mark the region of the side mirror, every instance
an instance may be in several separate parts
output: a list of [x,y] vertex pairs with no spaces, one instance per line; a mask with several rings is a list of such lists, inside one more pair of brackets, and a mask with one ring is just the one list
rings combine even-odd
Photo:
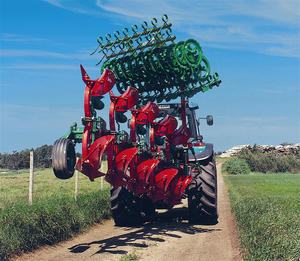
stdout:
[[212,124],[213,126],[213,116],[211,115],[207,115],[206,117],[207,125],[211,126]]

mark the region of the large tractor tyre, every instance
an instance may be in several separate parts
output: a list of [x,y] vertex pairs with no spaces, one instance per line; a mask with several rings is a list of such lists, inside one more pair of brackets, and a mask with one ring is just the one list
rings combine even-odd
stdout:
[[74,168],[76,161],[76,157],[74,144],[73,143],[70,139],[61,138],[57,140],[56,140],[53,146],[52,153],[52,165],[55,176],[60,179],[68,179],[72,177],[74,173]]
[[152,201],[148,198],[144,196],[140,198],[135,196],[124,187],[120,187],[115,190],[112,186],[111,191],[111,196],[110,200],[111,204],[111,210],[112,216],[117,226],[132,226],[141,225],[143,222],[148,221],[152,218],[155,212]]
[[198,222],[203,222],[212,224],[216,224],[218,219],[217,202],[217,173],[216,164],[213,156],[204,161],[200,162],[200,167],[199,172],[194,178],[191,182],[188,188],[188,199],[189,219],[191,223]]
[[151,221],[155,219],[156,218],[156,214],[155,207],[152,201],[147,195],[143,195],[140,199],[139,204],[140,202],[140,208],[142,219],[144,222],[147,221]]

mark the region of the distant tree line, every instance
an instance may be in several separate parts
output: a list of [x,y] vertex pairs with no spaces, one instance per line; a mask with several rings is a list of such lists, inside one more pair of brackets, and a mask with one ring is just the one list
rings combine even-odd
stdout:
[[[24,169],[29,168],[30,160],[30,149],[26,149],[19,152],[14,150],[12,154],[7,153],[0,153],[0,168],[11,169]],[[39,168],[46,168],[51,167],[51,163],[52,145],[44,145],[40,147],[39,147],[34,150],[34,167]]]

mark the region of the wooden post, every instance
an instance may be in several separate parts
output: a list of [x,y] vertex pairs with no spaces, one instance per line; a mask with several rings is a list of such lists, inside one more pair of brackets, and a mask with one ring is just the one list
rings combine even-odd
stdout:
[[75,170],[75,200],[77,200],[78,192],[78,179],[79,175],[78,170]]
[[101,179],[101,182],[100,189],[103,190],[104,180],[104,176],[103,176],[99,179]]
[[[100,182],[101,180],[100,186],[100,190],[103,190],[104,184],[104,176],[103,176],[101,177],[100,178]],[[103,162],[104,164],[103,160],[101,163],[100,172],[104,173],[104,166]]]
[[34,161],[34,156],[33,151],[30,151],[30,171],[29,188],[29,204],[32,205],[33,201],[33,192],[34,176],[34,169],[33,165]]

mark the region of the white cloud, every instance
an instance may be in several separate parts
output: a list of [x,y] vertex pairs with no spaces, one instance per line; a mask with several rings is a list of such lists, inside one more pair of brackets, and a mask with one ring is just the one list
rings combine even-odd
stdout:
[[[41,70],[45,70],[49,69],[54,70],[74,70],[78,71],[80,67],[79,68],[79,63],[78,65],[68,64],[47,64],[41,63],[37,64],[35,63],[33,64],[16,64],[4,66],[0,67],[1,70],[12,69],[20,69]],[[86,67],[85,69],[89,71],[99,71],[99,68],[91,67]]]
[[204,45],[219,48],[248,50],[269,55],[281,56],[300,57],[300,0],[255,0],[249,1],[233,0],[229,1],[225,0],[192,0],[188,1],[176,0],[129,0],[125,1],[103,0],[84,1],[76,0],[43,0],[46,2],[57,7],[65,9],[75,13],[81,13],[91,15],[118,15],[120,19],[130,20],[139,23],[146,19],[147,21],[153,17],[160,17],[163,13],[167,13],[174,24],[174,29],[180,31],[187,33],[198,40]]
[[226,1],[222,0],[212,1],[207,0],[201,1],[192,0],[184,2],[167,0],[163,1],[154,0],[148,1],[143,1],[135,0],[127,1],[97,0],[96,4],[103,10],[131,18],[135,21],[139,21],[142,19],[148,20],[152,17],[158,17],[163,13],[167,13],[172,21],[174,21],[174,29],[187,33],[196,38],[202,43],[207,46],[218,47],[229,49],[245,49],[256,52],[279,56],[285,56],[300,57],[300,34],[299,30],[300,22],[300,2],[296,0],[287,0],[283,1],[277,0],[272,1],[264,0],[242,1],[238,0]]
[[31,42],[40,41],[44,41],[45,39],[37,37],[28,36],[16,34],[3,33],[1,36],[1,41],[12,42]]
[[9,87],[13,85],[10,83],[4,83],[0,82],[0,88],[3,87]]
[[54,64],[16,64],[14,65],[2,66],[1,68],[2,70],[9,69],[36,69],[40,70],[47,69],[66,70],[78,70],[79,66],[72,65]]
[[97,59],[96,55],[92,56],[89,54],[91,51],[86,50],[74,53],[62,53],[43,50],[31,49],[0,49],[0,57],[49,57],[65,59],[69,59],[90,60],[97,60]]
[[27,57],[25,56],[34,57],[46,57],[65,58],[70,58],[70,56],[60,53],[47,51],[41,50],[23,50],[17,49],[19,50],[11,49],[1,49],[0,52],[0,56],[3,57]]
[[63,8],[63,4],[62,6],[61,0],[43,0],[43,1],[48,3],[57,7],[59,7]]
[[99,11],[95,11],[95,8],[92,7],[88,8],[87,5],[88,4],[87,1],[80,1],[82,2],[74,0],[43,0],[44,2],[48,2],[47,3],[60,8],[65,9],[74,13],[77,13],[91,15],[100,15],[100,13]]

